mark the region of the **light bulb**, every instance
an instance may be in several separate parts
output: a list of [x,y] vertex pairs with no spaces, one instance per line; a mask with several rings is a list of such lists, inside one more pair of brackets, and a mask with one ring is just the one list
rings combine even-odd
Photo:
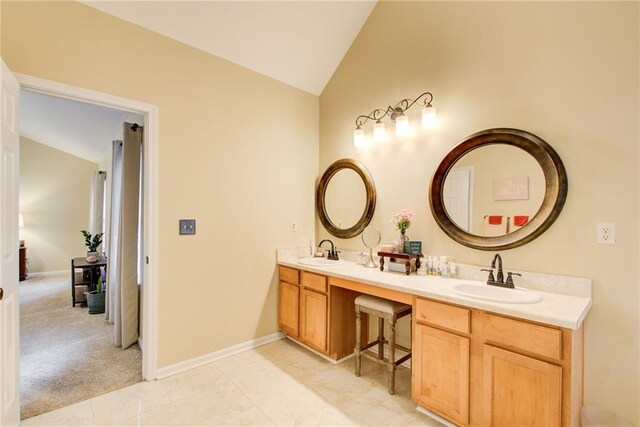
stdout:
[[374,140],[379,141],[385,138],[385,124],[378,120],[374,125],[373,134]]
[[365,137],[364,130],[359,126],[354,130],[353,135],[354,135],[353,139],[354,147],[359,148],[364,146],[365,144]]
[[436,108],[431,105],[432,104],[427,104],[422,110],[422,126],[424,129],[428,129],[432,128],[435,124],[436,120]]
[[408,135],[409,131],[409,121],[408,116],[407,116],[403,114],[396,117],[396,136],[404,136]]

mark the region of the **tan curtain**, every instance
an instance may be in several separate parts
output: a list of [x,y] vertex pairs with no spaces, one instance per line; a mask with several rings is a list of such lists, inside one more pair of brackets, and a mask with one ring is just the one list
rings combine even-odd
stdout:
[[107,317],[114,325],[114,334],[115,344],[126,348],[137,342],[138,337],[139,317],[138,264],[139,258],[138,247],[140,157],[142,138],[142,127],[125,122],[124,137],[123,141],[114,141],[114,148],[111,199],[111,225],[110,236],[108,293],[107,298]]

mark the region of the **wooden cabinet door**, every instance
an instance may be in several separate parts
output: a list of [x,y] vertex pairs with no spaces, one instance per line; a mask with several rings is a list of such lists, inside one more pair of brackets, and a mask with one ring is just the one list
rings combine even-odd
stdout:
[[561,425],[562,391],[562,368],[552,364],[504,350],[485,344],[483,348],[483,426],[539,426],[552,427]]
[[323,352],[327,352],[327,296],[314,291],[303,288],[301,292],[300,313],[300,338],[307,344]]
[[279,295],[278,299],[279,303],[279,324],[280,330],[294,337],[298,337],[299,333],[299,303],[300,287],[298,286],[283,282],[279,282]]
[[466,425],[469,421],[469,339],[447,332],[424,325],[418,324],[415,329],[415,347],[413,351],[413,361],[414,377],[412,383],[412,391],[413,399],[426,408],[447,418],[458,424]]

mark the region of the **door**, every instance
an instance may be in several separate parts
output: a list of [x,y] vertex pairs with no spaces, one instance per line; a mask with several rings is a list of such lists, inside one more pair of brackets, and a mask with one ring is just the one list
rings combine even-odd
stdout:
[[19,86],[17,81],[2,60],[0,99],[2,124],[0,143],[0,312],[0,426],[19,425],[19,323],[18,278],[19,252],[18,229],[18,184],[19,162],[19,135],[18,122],[19,100]]
[[302,289],[301,293],[300,314],[300,338],[307,344],[323,352],[327,351],[327,296],[311,290],[306,289]]
[[279,282],[279,320],[280,330],[293,337],[298,337],[299,329],[299,286],[283,282]]
[[444,205],[448,215],[457,226],[465,231],[470,232],[472,227],[472,187],[473,169],[469,167],[453,169],[447,174],[443,190]]
[[436,413],[461,425],[469,424],[469,339],[458,335],[423,325],[416,325],[415,347],[413,357],[413,366],[415,377],[412,394],[414,399],[421,405]]
[[562,368],[552,364],[487,345],[483,345],[483,426],[539,426],[552,427],[561,425],[562,391]]

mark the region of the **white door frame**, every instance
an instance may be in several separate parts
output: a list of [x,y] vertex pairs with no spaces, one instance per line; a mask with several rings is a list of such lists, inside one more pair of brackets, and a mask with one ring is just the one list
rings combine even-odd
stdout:
[[157,252],[157,223],[158,123],[158,106],[91,90],[18,73],[14,73],[22,89],[43,94],[117,109],[143,115],[145,119],[144,126],[144,175],[143,179],[144,193],[144,254],[146,261],[144,271],[144,289],[142,326],[143,336],[141,341],[142,349],[142,375],[145,380],[157,379]]

